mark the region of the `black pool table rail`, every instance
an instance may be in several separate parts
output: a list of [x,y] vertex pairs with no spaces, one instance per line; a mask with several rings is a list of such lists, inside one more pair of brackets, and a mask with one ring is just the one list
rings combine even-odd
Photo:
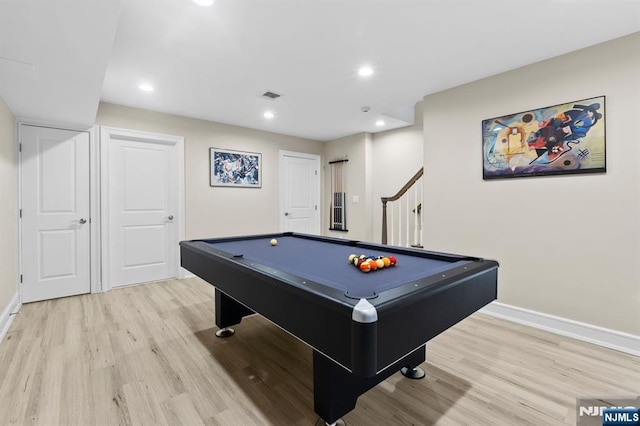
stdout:
[[[432,286],[440,286],[447,283],[442,278],[460,279],[486,269],[488,262],[481,258],[421,250],[420,249],[389,246],[335,238],[287,232],[276,234],[196,240],[189,243],[206,252],[237,263],[243,267],[252,269],[261,273],[277,276],[288,284],[303,288],[316,296],[325,297],[354,306],[361,298],[378,299],[372,304],[377,305],[406,294],[412,294],[421,289],[427,289]],[[230,251],[219,249],[218,246],[228,242],[256,240],[267,241],[271,238],[293,237],[303,240],[326,242],[352,248],[354,252],[368,251],[375,253],[395,254],[399,256],[409,255],[413,258],[428,259],[450,264],[445,274],[436,269],[431,272],[420,272],[405,283],[378,291],[373,291],[368,284],[376,280],[384,279],[392,283],[397,279],[395,275],[405,273],[392,269],[380,272],[370,273],[366,279],[362,280],[362,273],[358,272],[362,284],[344,288],[337,288],[311,275],[272,266],[265,262],[244,257],[242,250]],[[325,266],[329,271],[336,267],[330,264]],[[405,264],[397,268],[406,268]],[[337,278],[331,284],[339,282]]]
[[[327,298],[342,303],[350,309],[354,306],[357,301],[344,295],[344,291],[339,290],[300,276],[290,273],[282,271],[255,261],[220,250],[210,245],[210,240],[197,240],[190,242],[180,242],[181,250],[201,254],[210,258],[218,262],[225,262],[227,267],[241,270],[257,279],[268,276],[275,278],[280,281],[272,284],[283,287],[287,286],[304,290],[299,296],[306,297],[316,297]],[[219,287],[207,279],[200,276],[214,286]],[[183,265],[187,269],[195,273],[193,270]]]
[[368,248],[374,250],[384,249],[385,252],[392,253],[411,253],[417,256],[430,258],[450,262],[462,260],[468,260],[473,261],[482,260],[482,258],[471,256],[432,251],[411,247],[404,247],[389,245],[385,245],[357,240],[349,240],[341,238],[326,236],[322,236],[292,232],[282,232],[280,233],[274,233],[254,235],[200,239],[191,240],[194,242],[199,241],[209,243],[220,243],[236,241],[241,241],[261,239],[275,239],[283,237],[295,237],[301,239],[329,242],[340,245],[358,248]]

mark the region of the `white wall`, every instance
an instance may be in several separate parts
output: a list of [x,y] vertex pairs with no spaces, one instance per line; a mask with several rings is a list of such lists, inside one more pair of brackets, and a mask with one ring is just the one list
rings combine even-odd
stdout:
[[373,187],[372,203],[373,225],[373,241],[381,243],[382,217],[382,207],[381,198],[393,196],[422,168],[424,159],[423,151],[424,141],[422,121],[423,121],[422,102],[415,105],[415,120],[414,125],[398,129],[373,134],[373,146],[372,165],[373,175],[372,179]]
[[[184,136],[185,140],[185,225],[185,235],[187,239],[207,238],[223,236],[279,232],[279,149],[321,155],[324,145],[320,142],[234,126],[183,117],[105,103],[101,103],[98,110],[96,124],[136,130]],[[262,177],[262,188],[230,188],[209,186],[209,147],[261,153],[263,162]]]
[[[497,259],[501,264],[499,276],[499,302],[640,336],[640,146],[637,127],[640,115],[640,33],[629,36],[429,96],[424,97],[425,185],[425,248]],[[515,112],[593,97],[606,95],[606,127],[607,173],[603,174],[482,181],[481,120]]]
[[[18,247],[17,194],[17,161],[15,145],[15,118],[2,99],[0,99],[0,235],[0,315],[3,313],[18,292],[17,271]],[[0,325],[2,325],[2,318],[0,318]]]

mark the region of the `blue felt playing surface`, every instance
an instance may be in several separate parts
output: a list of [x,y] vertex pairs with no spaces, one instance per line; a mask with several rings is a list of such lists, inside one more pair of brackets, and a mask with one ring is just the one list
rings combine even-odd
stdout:
[[[287,236],[277,238],[278,243],[275,247],[270,245],[271,238],[243,240],[209,243],[215,248],[233,255],[242,255],[243,258],[346,292],[353,297],[371,297],[374,293],[379,293],[443,271],[453,267],[452,262],[402,254],[379,252],[362,252],[366,249],[327,242]],[[365,273],[360,271],[347,261],[350,254],[362,255],[385,256],[390,254],[396,257],[398,262],[397,266]],[[460,260],[456,263],[462,264],[469,261]]]

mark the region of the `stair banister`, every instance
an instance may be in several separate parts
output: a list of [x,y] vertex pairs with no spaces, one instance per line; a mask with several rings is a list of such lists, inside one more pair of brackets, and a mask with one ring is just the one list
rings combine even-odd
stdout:
[[396,201],[402,197],[423,175],[424,171],[424,168],[421,168],[394,196],[390,197],[381,197],[383,213],[382,216],[382,244],[387,244],[387,202],[392,201],[390,202]]

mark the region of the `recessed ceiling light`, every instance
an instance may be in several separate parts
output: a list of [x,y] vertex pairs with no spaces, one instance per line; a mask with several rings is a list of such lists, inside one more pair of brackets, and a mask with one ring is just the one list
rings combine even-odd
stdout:
[[377,120],[375,124],[377,125],[375,126],[384,126],[385,124],[386,123],[382,120]]
[[154,90],[154,89],[151,85],[147,84],[141,84],[140,86],[139,84],[139,89],[143,91],[149,92],[153,92]]
[[194,0],[192,1],[198,5],[203,6],[210,6],[213,4],[213,0]]
[[358,74],[363,77],[365,77],[369,76],[373,74],[373,69],[369,66],[363,66],[358,70]]
[[270,119],[274,118],[274,116],[275,116],[273,112],[269,111],[268,111],[263,114],[265,118]]

